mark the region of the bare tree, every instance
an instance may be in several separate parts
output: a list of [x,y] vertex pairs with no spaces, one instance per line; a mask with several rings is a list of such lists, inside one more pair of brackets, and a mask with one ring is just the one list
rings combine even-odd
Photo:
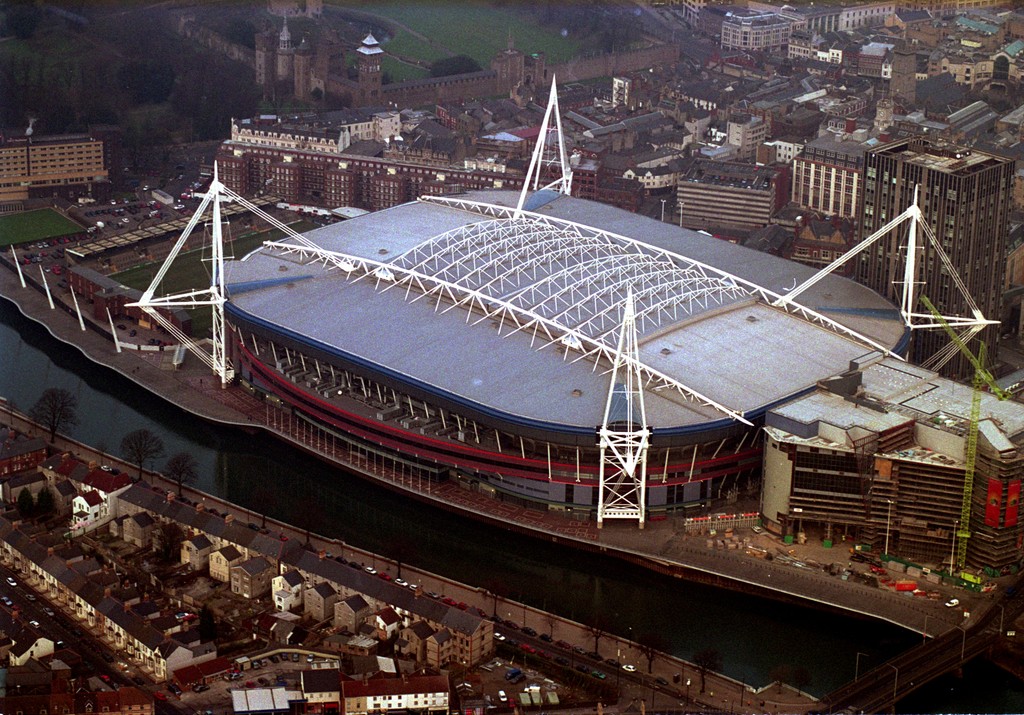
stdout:
[[145,463],[164,455],[164,445],[162,440],[159,436],[147,429],[143,428],[127,433],[122,440],[120,447],[122,455],[131,462],[138,466],[138,475],[140,480]]
[[648,660],[648,674],[652,673],[653,669],[653,662],[659,653],[666,652],[670,649],[670,644],[661,634],[654,632],[644,632],[638,639],[638,647],[643,656]]
[[32,419],[41,424],[49,431],[50,441],[53,441],[57,432],[65,430],[78,424],[77,411],[77,399],[73,393],[63,388],[48,388],[42,394],[31,410],[30,415]]
[[167,460],[164,470],[165,476],[177,485],[178,495],[181,496],[183,485],[195,482],[198,478],[198,462],[192,454],[182,451],[173,455]]
[[483,584],[483,587],[491,596],[493,600],[493,616],[496,618],[498,614],[497,607],[499,599],[503,599],[507,597],[509,592],[508,584],[500,578],[496,577],[488,578]]
[[610,625],[609,620],[603,613],[595,613],[586,625],[587,630],[594,638],[594,653],[599,652],[599,641],[608,631]]
[[697,652],[694,656],[694,663],[697,667],[701,680],[701,693],[706,692],[706,676],[708,671],[719,671],[722,667],[722,657],[720,652],[713,648],[707,648]]
[[778,664],[770,670],[769,677],[778,685],[778,692],[781,693],[784,684],[789,681],[792,675],[792,668],[787,664]]

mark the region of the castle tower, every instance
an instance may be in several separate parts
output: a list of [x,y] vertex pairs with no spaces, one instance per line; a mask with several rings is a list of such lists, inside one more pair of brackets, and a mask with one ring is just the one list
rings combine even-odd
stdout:
[[256,83],[263,88],[265,100],[269,95],[271,87],[275,81],[277,60],[276,56],[275,33],[270,31],[257,33],[255,37],[254,67]]
[[916,100],[916,77],[917,61],[916,54],[911,46],[901,43],[894,50],[892,62],[892,75],[890,81],[890,89],[892,97],[904,107],[914,107]]
[[294,57],[295,50],[288,27],[287,16],[284,16],[283,26],[278,39],[277,57],[276,80],[291,80],[293,75]]
[[379,102],[381,98],[382,76],[381,63],[383,52],[373,34],[368,34],[357,51],[357,58],[358,80],[362,104],[373,104]]

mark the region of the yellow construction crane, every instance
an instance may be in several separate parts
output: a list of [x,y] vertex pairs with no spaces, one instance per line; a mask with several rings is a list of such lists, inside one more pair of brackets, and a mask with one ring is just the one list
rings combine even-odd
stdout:
[[985,366],[986,352],[984,343],[979,341],[979,349],[977,357],[972,353],[963,340],[952,328],[926,296],[921,295],[921,301],[943,327],[953,342],[974,368],[973,387],[967,442],[964,476],[963,496],[959,529],[955,535],[957,539],[956,563],[951,565],[951,573],[953,568],[962,568],[965,564],[968,540],[971,535],[970,528],[973,488],[977,450],[977,442],[980,417],[981,395],[983,389],[986,385],[998,400],[1007,400],[1012,394],[1003,390],[997,385],[994,377]]

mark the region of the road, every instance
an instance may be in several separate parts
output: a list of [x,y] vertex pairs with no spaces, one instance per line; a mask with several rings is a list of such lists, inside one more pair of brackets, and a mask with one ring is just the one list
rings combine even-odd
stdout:
[[[130,665],[130,661],[118,659],[117,654],[101,640],[90,633],[86,624],[73,621],[71,616],[61,609],[61,605],[50,601],[45,592],[36,590],[33,584],[25,583],[20,575],[0,564],[0,594],[11,599],[13,605],[1,607],[10,612],[17,611],[23,621],[35,621],[39,624],[37,631],[54,642],[55,650],[66,649],[80,657],[82,661],[82,672],[99,678],[106,686],[115,690],[123,686],[137,686],[151,695],[161,690],[140,671]],[[190,711],[169,693],[163,691],[168,700],[162,701],[157,698],[154,702],[158,715],[191,715]],[[13,579],[17,585],[12,587],[7,579]],[[121,662],[128,668],[118,667]]]

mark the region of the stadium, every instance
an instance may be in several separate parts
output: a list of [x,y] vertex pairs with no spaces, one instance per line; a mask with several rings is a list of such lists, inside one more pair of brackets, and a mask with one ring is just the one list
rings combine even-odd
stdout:
[[[759,484],[762,444],[760,421],[768,408],[814,389],[818,381],[843,373],[867,354],[902,352],[910,335],[894,306],[869,289],[831,274],[788,303],[783,296],[816,273],[810,268],[625,211],[542,189],[517,206],[518,192],[480,191],[456,197],[428,197],[273,243],[225,266],[226,356],[243,386],[348,447],[348,460],[424,480],[454,479],[502,499],[591,519],[616,488],[602,470],[601,429],[629,424],[648,430],[648,439],[633,465],[644,518],[706,504]],[[635,401],[621,388],[611,393],[610,384],[636,384]],[[621,337],[631,328],[634,341],[626,352]]]

